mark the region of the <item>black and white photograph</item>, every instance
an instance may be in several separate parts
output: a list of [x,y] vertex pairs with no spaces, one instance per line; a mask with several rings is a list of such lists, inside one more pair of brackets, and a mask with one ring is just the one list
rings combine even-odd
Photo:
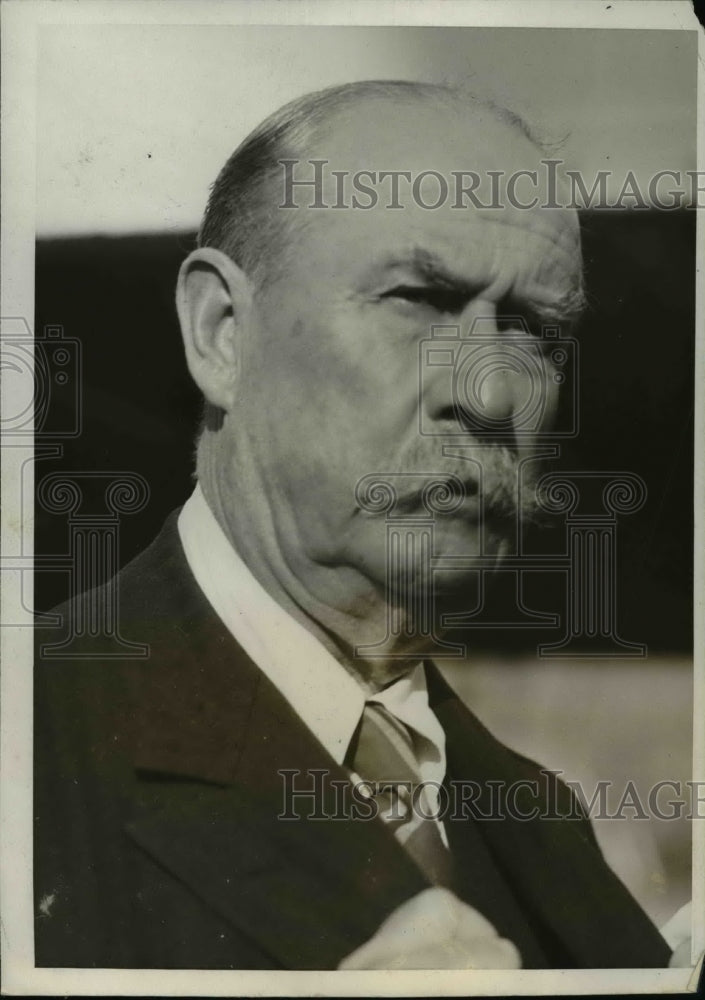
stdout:
[[3,2],[2,371],[2,990],[9,995],[215,996],[696,994],[705,953],[705,680],[703,676],[703,227],[703,32],[689,3],[412,3]]

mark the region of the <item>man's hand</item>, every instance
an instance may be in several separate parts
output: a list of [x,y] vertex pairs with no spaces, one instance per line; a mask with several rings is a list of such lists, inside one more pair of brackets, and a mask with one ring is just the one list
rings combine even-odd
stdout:
[[510,941],[500,938],[489,921],[446,889],[435,887],[424,891],[400,906],[384,921],[374,936],[340,963],[339,970],[428,969],[517,969],[521,967],[519,952]]
[[693,963],[691,952],[692,944],[691,938],[692,930],[692,901],[680,908],[661,929],[661,933],[673,952],[669,964],[669,968],[682,968],[691,967]]

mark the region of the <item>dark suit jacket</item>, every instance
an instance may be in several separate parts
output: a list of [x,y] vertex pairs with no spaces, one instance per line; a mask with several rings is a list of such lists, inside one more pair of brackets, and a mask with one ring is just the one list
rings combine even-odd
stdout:
[[[89,638],[58,659],[44,646],[61,641],[58,629],[39,631],[35,689],[35,834],[36,964],[40,966],[330,969],[371,935],[392,910],[428,885],[381,820],[282,820],[283,782],[278,769],[324,770],[325,813],[336,814],[333,781],[347,778],[215,615],[190,573],[179,541],[174,512],[153,544],[118,575],[122,637],[150,645],[145,659],[81,658],[91,647]],[[445,819],[456,866],[456,891],[519,947],[525,967],[641,967],[666,965],[670,952],[654,927],[603,860],[586,819],[477,819]],[[536,766],[496,741],[450,690],[434,667],[427,667],[431,704],[446,732],[449,779],[487,782],[544,781]],[[557,813],[576,812],[569,791],[556,783],[547,803]],[[89,594],[79,608],[85,615],[104,592]],[[520,808],[528,811],[537,802],[519,797]]]

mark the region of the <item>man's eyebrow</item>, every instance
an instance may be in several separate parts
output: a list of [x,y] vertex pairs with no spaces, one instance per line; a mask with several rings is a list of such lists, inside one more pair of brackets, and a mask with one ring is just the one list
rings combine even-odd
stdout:
[[472,294],[480,292],[480,287],[477,283],[472,282],[453,272],[438,255],[426,249],[419,247],[415,247],[406,252],[393,255],[381,261],[380,270],[390,270],[395,267],[403,267],[415,272],[423,279],[436,282],[445,286]]
[[[416,272],[420,277],[465,294],[470,298],[482,291],[482,285],[471,281],[452,271],[438,255],[422,247],[415,247],[406,253],[394,255],[382,261],[380,270],[396,267],[405,267]],[[528,310],[537,321],[546,323],[559,322],[574,325],[586,307],[586,297],[582,286],[582,282],[578,280],[563,294],[550,300],[529,299],[519,300],[509,295],[503,304],[511,307],[507,311],[522,313]]]
[[[577,283],[562,295],[554,298],[550,301],[544,300],[527,299],[524,306],[530,310],[532,314],[538,321],[546,323],[556,323],[560,322],[570,325],[575,324],[585,309],[587,303],[585,293],[581,283]],[[508,302],[512,302],[511,297]]]

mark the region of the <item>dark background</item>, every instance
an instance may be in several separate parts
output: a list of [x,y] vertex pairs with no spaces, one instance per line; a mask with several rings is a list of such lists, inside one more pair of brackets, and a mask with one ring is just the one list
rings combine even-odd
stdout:
[[[632,471],[647,482],[648,500],[640,512],[619,519],[619,628],[622,638],[647,644],[650,651],[688,652],[692,644],[692,521],[695,253],[695,212],[607,211],[586,212],[582,218],[589,307],[580,327],[580,435],[562,445],[561,467],[568,469]],[[128,471],[140,473],[150,483],[150,501],[140,513],[121,518],[120,561],[123,565],[150,542],[171,510],[185,501],[192,489],[193,444],[200,414],[200,399],[185,367],[174,303],[174,290],[179,264],[194,245],[192,233],[45,240],[36,244],[36,335],[49,325],[62,327],[64,338],[76,338],[81,346],[82,434],[63,440],[63,457],[38,459],[36,482],[53,471]],[[35,547],[39,555],[67,550],[67,516],[50,514],[37,504]],[[557,632],[488,630],[476,638],[494,649],[534,648],[538,640],[556,641]],[[49,571],[36,573],[35,608],[46,611],[68,595],[68,573]],[[537,610],[558,611],[565,599],[558,574],[540,579],[537,575],[526,596]],[[55,397],[45,432],[71,423],[70,404]],[[564,535],[558,525],[542,534],[542,550],[559,549]]]

